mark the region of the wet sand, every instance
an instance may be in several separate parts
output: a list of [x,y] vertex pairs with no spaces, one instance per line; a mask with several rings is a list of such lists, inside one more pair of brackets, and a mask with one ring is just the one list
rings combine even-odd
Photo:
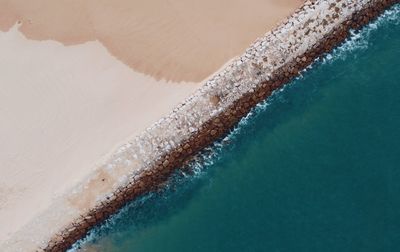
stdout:
[[0,0],[0,29],[7,30],[17,21],[22,21],[21,31],[30,39],[41,40],[51,39],[59,41],[66,45],[78,44],[87,41],[98,40],[116,57],[137,71],[154,76],[157,79],[164,79],[176,81],[201,81],[221,66],[228,60],[241,52],[257,37],[262,35],[301,4],[301,0],[220,0],[216,1],[178,0],[160,0],[142,1],[116,0],[111,2],[107,0],[92,0],[80,1],[60,0],[56,1],[46,0],[34,0],[30,1],[20,0]]
[[255,38],[263,34],[300,5],[301,1],[170,1],[105,1],[44,1],[0,0],[0,170],[0,244],[50,206],[51,202],[80,181],[100,164],[103,158],[122,142],[136,135],[169,111],[182,100],[201,85],[201,81],[214,72],[227,61],[244,50]]

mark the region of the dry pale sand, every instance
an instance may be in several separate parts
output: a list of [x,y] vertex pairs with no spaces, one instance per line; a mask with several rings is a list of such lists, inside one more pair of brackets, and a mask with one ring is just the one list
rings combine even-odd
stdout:
[[125,0],[112,1],[104,0],[30,0],[0,0],[0,210],[0,244],[49,207],[52,201],[80,181],[96,167],[104,157],[120,143],[138,133],[164,115],[199,86],[202,80],[211,74],[227,61],[244,50],[254,39],[264,33],[300,5],[302,1],[262,0],[213,0],[155,0],[151,1]]
[[161,116],[169,112],[178,101],[182,100],[199,85],[197,84],[175,84],[163,82],[133,71],[121,62],[111,56],[99,42],[90,42],[80,45],[66,47],[57,42],[51,41],[41,42],[28,40],[15,28],[6,33],[0,33],[0,148],[0,164],[1,169],[0,184],[0,237],[3,238],[16,230],[50,204],[52,199],[80,180],[95,167],[95,162],[110,151],[116,144],[126,138],[143,130]]

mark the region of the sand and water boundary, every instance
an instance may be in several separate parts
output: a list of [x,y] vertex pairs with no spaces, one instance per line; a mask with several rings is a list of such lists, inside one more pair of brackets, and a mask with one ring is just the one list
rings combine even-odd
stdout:
[[[177,107],[166,117],[160,120],[130,142],[123,145],[77,188],[56,201],[54,207],[42,215],[34,225],[50,226],[42,232],[36,232],[32,239],[16,238],[16,242],[7,244],[6,251],[18,251],[22,242],[35,251],[64,251],[89,231],[91,227],[100,223],[117,211],[128,202],[145,193],[154,190],[163,185],[172,173],[199,151],[221,137],[227,134],[232,127],[256,105],[267,97],[274,91],[295,77],[318,57],[331,50],[347,38],[351,29],[358,29],[379,15],[383,10],[400,1],[396,0],[359,0],[355,1],[339,0],[308,1],[278,27],[253,43],[244,54],[231,62],[191,96]],[[30,232],[34,232],[35,228],[29,229],[20,237],[28,237]]]

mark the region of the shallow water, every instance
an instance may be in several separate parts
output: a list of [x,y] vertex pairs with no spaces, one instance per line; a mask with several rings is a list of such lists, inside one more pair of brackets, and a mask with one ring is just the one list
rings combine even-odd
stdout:
[[75,245],[75,249],[81,247],[86,251],[251,251],[400,251],[400,66],[400,7],[398,4],[378,20],[361,31],[323,60],[316,63],[299,78],[252,111],[227,138],[199,157],[200,161],[191,166],[192,173],[178,173],[163,192],[148,195],[132,203],[102,226],[94,229],[88,237]]

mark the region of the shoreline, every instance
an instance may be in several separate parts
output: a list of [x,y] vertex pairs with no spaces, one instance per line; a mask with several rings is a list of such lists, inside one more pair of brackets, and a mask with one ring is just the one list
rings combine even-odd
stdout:
[[[56,228],[67,224],[87,208],[93,207],[93,202],[126,175],[133,172],[129,167],[114,169],[111,176],[99,167],[110,160],[117,149],[130,141],[159,119],[166,116],[181,102],[200,87],[229,60],[240,54],[252,41],[300,6],[302,0],[253,0],[249,2],[241,0],[172,1],[154,0],[147,2],[136,0],[97,1],[93,0],[76,1],[60,0],[56,2],[48,0],[0,0],[0,119],[0,172],[0,246],[25,252],[48,238],[48,233],[56,232]],[[108,177],[106,183],[90,183],[94,186],[85,206],[85,198],[79,199],[77,186],[95,175]]]
[[[90,227],[101,222],[121,207],[127,202],[144,193],[155,189],[164,182],[177,166],[181,164],[195,153],[225,134],[255,105],[270,95],[272,91],[280,87],[298,74],[300,70],[306,67],[322,54],[330,51],[347,37],[349,29],[357,29],[366,24],[388,7],[398,1],[390,1],[380,2],[376,1],[365,2],[361,9],[354,8],[352,12],[327,34],[320,39],[315,47],[305,51],[273,71],[269,80],[262,81],[259,86],[250,88],[250,92],[245,91],[241,97],[220,111],[216,116],[212,116],[198,128],[196,132],[191,134],[187,140],[180,143],[174,148],[170,150],[155,162],[154,166],[150,167],[139,175],[135,175],[127,185],[119,189],[116,194],[110,195],[108,199],[100,203],[98,208],[92,209],[83,217],[68,227],[47,245],[44,251],[56,251],[68,248],[72,243],[80,238],[88,231]],[[213,92],[208,93],[203,89],[196,93],[200,95],[208,94],[209,104],[218,105],[224,97]],[[293,15],[299,14],[310,6],[306,4]],[[257,40],[252,46],[256,47],[261,43]],[[180,108],[191,102],[189,98]],[[158,123],[166,125],[169,123],[162,120]],[[257,72],[260,72],[259,66],[255,66]],[[155,130],[156,125],[147,131]],[[238,63],[240,61],[234,61],[233,65]],[[208,82],[212,86],[212,80]],[[281,29],[286,27],[282,24]]]
[[[348,35],[349,28],[356,29],[378,16],[383,10],[399,1],[369,1],[365,0],[357,5],[336,6],[342,2],[329,1],[333,6],[318,1],[312,3],[308,1],[285,22],[276,29],[254,43],[243,56],[235,60],[173,111],[169,116],[160,120],[130,143],[122,147],[78,189],[71,196],[64,198],[56,211],[63,211],[65,206],[71,203],[81,211],[75,211],[70,217],[75,216],[74,221],[65,227],[56,227],[52,230],[55,234],[48,240],[42,242],[43,251],[63,251],[72,245],[75,241],[84,236],[91,227],[101,222],[114,213],[127,202],[144,193],[153,190],[162,184],[175,169],[197,152],[225,134],[254,106],[287,82],[320,56],[342,42]],[[98,190],[106,179],[113,178],[120,178],[124,173],[125,177],[99,193]],[[328,19],[313,19],[318,12]],[[305,41],[310,47],[304,46]],[[82,202],[89,198],[89,202]],[[49,216],[44,215],[44,220]]]
[[80,45],[66,47],[55,41],[28,41],[15,25],[8,33],[0,33],[1,74],[0,79],[0,117],[2,121],[0,128],[0,213],[0,245],[42,212],[49,208],[55,199],[67,192],[78,183],[85,180],[86,176],[107,160],[107,154],[114,151],[134,135],[140,134],[150,124],[169,113],[178,103],[199,87],[200,83],[174,83],[158,81],[151,77],[134,71],[111,56],[99,42],[90,42]]

